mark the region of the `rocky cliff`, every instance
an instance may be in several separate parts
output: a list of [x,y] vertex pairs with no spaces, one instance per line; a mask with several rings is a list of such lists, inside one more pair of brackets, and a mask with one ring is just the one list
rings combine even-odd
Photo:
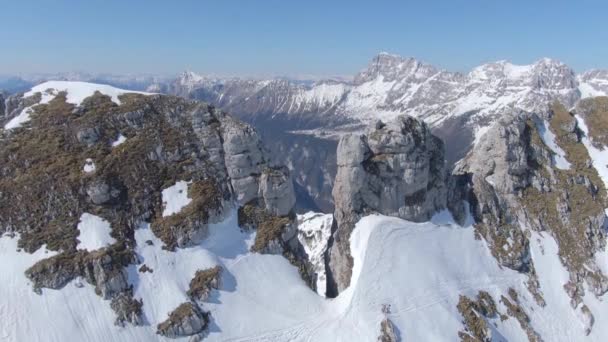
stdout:
[[[119,323],[141,324],[141,307],[149,304],[134,298],[126,268],[141,263],[136,252],[135,231],[143,224],[149,224],[165,250],[172,251],[197,244],[208,236],[208,225],[224,220],[230,211],[246,208],[257,213],[257,217],[247,227],[261,230],[256,239],[256,251],[284,254],[306,274],[305,255],[294,231],[297,224],[293,210],[295,197],[290,174],[286,168],[270,164],[267,153],[253,128],[204,103],[163,95],[131,93],[114,88],[79,82],[49,82],[38,86],[28,93],[7,99],[7,114],[0,117],[0,222],[0,233],[8,232],[19,239],[18,246],[29,253],[45,247],[55,255],[35,263],[26,273],[37,292],[45,288],[60,289],[76,278],[93,285],[97,294],[110,301]],[[207,326],[207,315],[195,304],[186,304],[189,319],[187,328],[165,323],[158,332],[170,337],[187,332],[197,333]],[[144,264],[139,272],[154,272]],[[107,226],[107,237],[99,236]]]
[[347,135],[342,138],[338,146],[338,169],[333,191],[334,202],[336,207],[334,225],[326,257],[327,263],[328,295],[333,296],[348,286],[351,278],[352,260],[349,249],[349,239],[355,224],[362,216],[375,213],[398,217],[417,222],[426,221],[437,211],[446,206],[445,167],[443,144],[422,121],[406,116],[402,116],[385,124],[380,121],[367,133]]
[[486,240],[493,255],[500,264],[528,275],[528,288],[540,305],[544,305],[543,290],[537,283],[534,262],[530,252],[530,232],[546,232],[554,237],[559,249],[559,258],[568,271],[570,279],[564,286],[564,291],[570,298],[573,309],[584,305],[585,287],[596,296],[602,296],[608,289],[607,279],[595,256],[606,248],[605,220],[606,190],[583,141],[584,134],[578,126],[577,119],[560,104],[556,102],[546,118],[526,113],[513,113],[500,120],[479,142],[468,156],[456,167],[451,185],[449,203],[456,217],[464,218],[462,211],[468,209],[461,200],[465,199],[470,205],[470,211],[474,218],[477,235]]

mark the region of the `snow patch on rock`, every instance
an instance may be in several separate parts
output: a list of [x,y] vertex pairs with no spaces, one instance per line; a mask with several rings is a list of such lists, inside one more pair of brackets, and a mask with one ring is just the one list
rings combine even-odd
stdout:
[[111,146],[114,147],[116,147],[120,145],[126,141],[127,139],[123,134],[119,134],[119,135],[116,140],[112,142]]
[[42,97],[41,104],[48,103],[53,99],[61,92],[66,92],[66,102],[76,105],[80,105],[84,99],[93,95],[98,91],[103,94],[111,97],[113,102],[119,105],[121,104],[119,96],[128,93],[136,93],[146,95],[152,95],[152,93],[141,92],[121,89],[107,85],[84,82],[70,81],[48,81],[35,86],[29,91],[24,94],[24,97],[34,96],[37,93],[41,93]]
[[109,222],[98,216],[87,213],[83,213],[81,216],[77,227],[80,233],[78,237],[79,243],[76,249],[91,251],[106,247],[116,242],[116,240],[111,237],[111,227]]
[[86,173],[90,173],[95,171],[96,170],[96,166],[92,159],[91,158],[87,158],[83,167],[83,171]]
[[188,197],[188,185],[192,182],[181,181],[177,181],[174,185],[167,188],[162,191],[162,199],[164,208],[162,215],[164,217],[172,215],[180,212],[182,208],[189,204],[193,200]]
[[594,167],[598,173],[603,182],[605,187],[608,188],[608,149],[599,149],[595,146],[594,146],[589,137],[589,130],[586,124],[584,119],[578,115],[575,116],[579,127],[584,134],[582,141],[588,152],[592,161]]
[[8,130],[20,127],[25,123],[29,121],[30,121],[30,119],[31,107],[26,107],[20,112],[21,113],[10,120],[10,121],[5,124],[4,129]]
[[554,162],[556,167],[560,169],[565,170],[570,169],[571,165],[566,158],[566,154],[560,146],[556,143],[555,139],[555,135],[549,128],[549,123],[547,120],[543,120],[536,123],[537,128],[541,138],[546,146],[554,153],[553,156]]
[[309,212],[298,216],[298,239],[303,246],[308,258],[312,264],[317,275],[316,285],[317,293],[325,296],[326,282],[325,263],[324,256],[331,233],[331,228],[333,220],[333,215],[311,212]]

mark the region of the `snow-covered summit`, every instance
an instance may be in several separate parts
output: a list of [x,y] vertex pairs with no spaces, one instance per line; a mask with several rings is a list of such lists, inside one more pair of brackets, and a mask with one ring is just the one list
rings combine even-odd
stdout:
[[[20,127],[30,120],[30,114],[33,106],[40,104],[46,104],[53,100],[59,93],[65,93],[66,97],[66,102],[77,106],[81,105],[84,100],[98,92],[111,98],[113,102],[119,105],[121,105],[120,96],[129,93],[134,93],[146,95],[152,95],[152,93],[120,89],[109,85],[77,81],[46,81],[33,87],[22,95],[22,99],[27,99],[27,106],[23,101],[15,108],[7,108],[6,118],[8,119],[4,125],[4,129],[8,130]],[[40,94],[39,100],[32,100],[36,94]]]
[[192,75],[178,77],[180,83],[187,81],[192,90],[179,93],[202,99],[224,108],[237,115],[246,115],[256,121],[270,115],[273,119],[292,120],[303,126],[317,125],[325,130],[345,122],[372,122],[378,119],[386,120],[403,113],[422,118],[433,126],[438,126],[447,120],[476,113],[469,121],[476,127],[490,121],[506,108],[537,112],[547,111],[547,105],[556,100],[571,108],[581,97],[604,95],[608,92],[608,72],[594,71],[577,76],[571,68],[562,62],[546,57],[527,65],[517,65],[505,60],[480,65],[465,74],[443,70],[413,58],[383,52],[374,57],[365,69],[356,74],[352,82],[333,82],[331,87],[321,82],[305,87],[298,83],[284,80],[216,80],[212,82],[204,82]]
[[128,93],[135,93],[147,95],[152,95],[151,93],[141,92],[121,89],[108,85],[76,81],[47,81],[35,86],[28,92],[24,93],[24,97],[29,97],[34,95],[37,93],[41,93],[42,97],[40,103],[47,103],[50,101],[61,92],[66,92],[66,102],[71,103],[76,105],[80,105],[84,99],[91,96],[96,92],[110,96],[115,104],[120,104],[119,96]]

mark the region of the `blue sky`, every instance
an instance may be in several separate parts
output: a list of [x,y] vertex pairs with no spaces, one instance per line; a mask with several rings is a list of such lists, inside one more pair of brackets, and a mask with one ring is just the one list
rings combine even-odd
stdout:
[[415,57],[449,70],[465,71],[483,62],[504,59],[517,63],[529,63],[545,56],[561,60],[579,71],[591,68],[608,68],[608,1],[519,0],[509,1],[476,0],[426,1],[356,1],[280,0],[218,1],[68,0],[44,1],[11,0],[0,3],[0,73],[78,71],[126,73],[174,73],[185,69],[223,75],[349,75],[363,68],[374,55],[381,51]]

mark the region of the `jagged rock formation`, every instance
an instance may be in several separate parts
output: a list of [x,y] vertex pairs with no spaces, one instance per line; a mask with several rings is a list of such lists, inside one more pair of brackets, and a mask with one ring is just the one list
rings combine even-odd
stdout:
[[438,210],[445,207],[445,167],[443,144],[438,138],[432,135],[426,124],[419,120],[406,116],[402,116],[386,124],[380,122],[366,135],[353,134],[344,136],[338,146],[338,167],[333,194],[336,207],[334,227],[327,254],[328,270],[328,296],[335,295],[348,286],[351,277],[352,261],[349,249],[349,238],[355,224],[362,216],[372,213],[394,216],[413,221],[426,221]]
[[[277,252],[300,251],[302,247],[295,236],[295,221],[293,211],[295,195],[287,168],[271,165],[257,133],[249,126],[204,103],[169,96],[135,94],[97,85],[67,82],[51,82],[38,86],[28,93],[6,99],[6,115],[0,117],[0,186],[0,232],[19,233],[19,247],[31,253],[43,246],[58,254],[35,264],[25,273],[37,291],[43,288],[59,289],[80,276],[93,286],[97,294],[110,301],[117,315],[117,324],[142,322],[139,316],[143,303],[135,300],[127,278],[126,266],[140,262],[134,252],[134,230],[144,222],[149,222],[154,233],[168,250],[190,246],[205,238],[209,224],[222,220],[233,205],[251,207],[263,217],[252,228],[268,225],[264,219],[272,220],[272,235],[286,238],[275,241],[281,247]],[[85,213],[93,213],[110,224],[112,244],[93,251],[76,247],[83,242],[78,219]],[[198,315],[187,315],[186,321],[160,329],[166,336],[205,327]],[[165,198],[164,191],[180,182],[187,184],[185,202],[172,212],[164,213],[174,198]],[[305,253],[289,253],[292,263],[304,263]],[[78,99],[88,88],[91,94]]]
[[[564,286],[574,309],[580,304],[584,295],[583,283],[598,297],[608,290],[606,277],[596,263],[594,255],[606,247],[606,234],[604,229],[606,198],[606,190],[597,172],[591,165],[589,154],[581,141],[582,134],[573,115],[556,102],[547,121],[534,115],[524,113],[506,117],[487,133],[456,169],[449,201],[454,213],[462,212],[461,200],[466,199],[471,205],[471,211],[476,221],[477,233],[486,240],[493,254],[502,265],[529,274],[529,288],[539,304],[543,305],[542,292],[536,283],[533,262],[529,253],[529,230],[546,231],[552,234],[558,244],[560,259],[570,273],[570,282]],[[554,136],[546,134],[548,129]]]

